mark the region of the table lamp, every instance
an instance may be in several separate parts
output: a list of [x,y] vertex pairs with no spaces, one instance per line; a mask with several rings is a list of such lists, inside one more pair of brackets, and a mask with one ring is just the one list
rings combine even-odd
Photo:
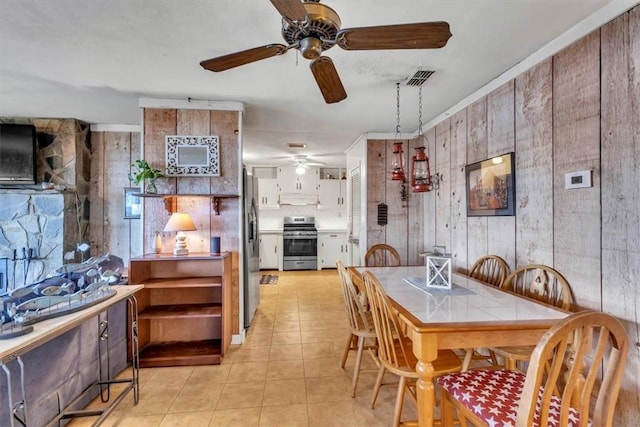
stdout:
[[177,231],[175,247],[174,246],[173,254],[179,256],[184,255],[188,255],[188,251],[186,243],[186,236],[183,231],[195,231],[196,229],[195,225],[189,214],[176,212],[172,214],[164,229],[165,232],[170,232]]

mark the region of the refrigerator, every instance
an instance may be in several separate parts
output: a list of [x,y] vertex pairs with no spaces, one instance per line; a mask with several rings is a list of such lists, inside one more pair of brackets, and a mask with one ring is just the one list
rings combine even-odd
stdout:
[[244,328],[249,327],[259,303],[259,255],[258,222],[257,202],[258,198],[258,179],[249,173],[246,168],[243,168],[243,202],[242,206],[243,228],[243,270],[244,310]]

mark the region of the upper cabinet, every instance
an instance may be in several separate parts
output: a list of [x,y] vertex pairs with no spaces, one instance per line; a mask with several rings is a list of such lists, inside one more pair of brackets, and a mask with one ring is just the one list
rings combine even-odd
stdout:
[[259,196],[259,209],[276,209],[279,207],[278,202],[278,189],[277,180],[274,178],[262,178],[258,180]]
[[278,175],[277,180],[280,194],[317,194],[318,188],[319,169],[315,167],[308,167],[305,173],[301,175],[297,174],[295,166],[278,167]]
[[259,195],[258,206],[259,209],[276,209],[279,207],[278,202],[279,190],[278,192],[277,171],[277,167],[253,167],[253,174],[258,180],[258,191]]
[[339,168],[320,168],[320,177],[318,189],[319,206],[323,208],[344,208],[346,201],[346,175],[345,177],[346,170]]

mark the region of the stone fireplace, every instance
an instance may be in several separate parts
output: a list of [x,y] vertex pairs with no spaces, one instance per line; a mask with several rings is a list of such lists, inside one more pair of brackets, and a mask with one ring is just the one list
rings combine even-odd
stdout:
[[[4,291],[39,281],[64,263],[81,261],[84,254],[77,250],[77,244],[89,241],[89,204],[88,200],[91,151],[88,124],[74,119],[22,119],[0,118],[0,122],[35,124],[37,133],[37,167],[38,185],[0,189],[0,274],[6,262],[6,275],[0,283],[0,293]],[[43,189],[42,182],[54,184],[56,190]]]

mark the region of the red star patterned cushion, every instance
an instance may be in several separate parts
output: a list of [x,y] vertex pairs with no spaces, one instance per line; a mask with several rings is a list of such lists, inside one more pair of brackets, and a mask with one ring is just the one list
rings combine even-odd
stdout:
[[[515,426],[519,401],[525,381],[525,375],[519,371],[499,370],[472,370],[470,371],[449,374],[437,377],[437,383],[453,397],[491,427],[511,427]],[[550,403],[548,426],[560,426],[559,417],[561,401],[557,396],[553,396]],[[574,409],[570,407],[568,426],[579,427],[579,413]],[[539,414],[535,413],[533,427],[539,427]],[[539,411],[540,401],[537,406],[537,412]]]

